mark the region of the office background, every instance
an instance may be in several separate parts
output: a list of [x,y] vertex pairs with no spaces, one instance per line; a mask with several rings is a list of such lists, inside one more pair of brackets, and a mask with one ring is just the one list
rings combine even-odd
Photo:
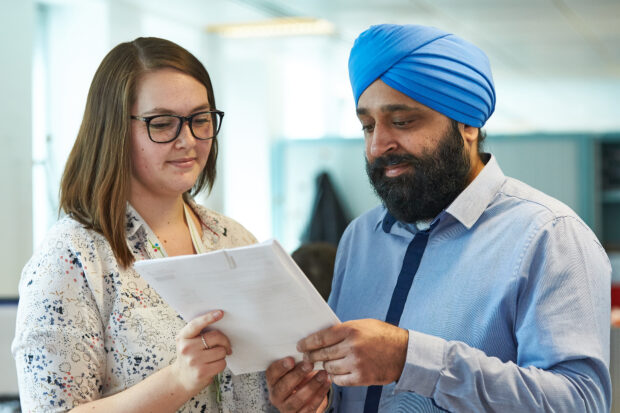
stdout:
[[[238,220],[262,240],[276,236],[290,252],[299,245],[303,230],[307,226],[315,192],[315,178],[322,170],[328,172],[348,214],[353,218],[378,203],[363,171],[363,144],[347,76],[347,55],[357,34],[374,23],[417,23],[437,26],[474,42],[489,54],[497,90],[497,109],[484,129],[488,132],[487,148],[497,156],[504,171],[560,199],[576,210],[601,238],[614,262],[619,262],[620,246],[620,0],[603,0],[273,0],[0,0],[0,143],[0,191],[3,201],[0,205],[0,297],[5,301],[0,307],[0,365],[13,362],[6,348],[12,337],[12,320],[20,270],[57,216],[58,181],[79,125],[89,84],[102,57],[116,44],[142,36],[164,37],[181,44],[202,60],[212,76],[218,108],[226,112],[221,137],[221,151],[217,182],[212,193],[199,201]],[[0,373],[0,395],[17,392],[13,374]],[[620,284],[620,266],[615,265],[615,281]],[[614,349],[614,362],[620,364],[620,349]],[[302,17],[294,26],[290,19]]]

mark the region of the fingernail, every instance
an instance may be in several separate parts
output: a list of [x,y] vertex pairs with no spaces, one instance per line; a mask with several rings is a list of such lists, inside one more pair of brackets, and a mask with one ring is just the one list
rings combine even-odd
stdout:
[[301,367],[304,372],[309,372],[312,368],[313,366],[308,362],[304,361]]
[[284,367],[288,369],[292,368],[293,366],[293,362],[289,359],[288,358],[283,361],[283,363]]
[[220,310],[216,310],[211,313],[213,318],[218,318],[222,315],[222,311]]
[[315,379],[319,382],[323,382],[325,380],[326,376],[326,375],[325,371],[318,371],[320,372],[315,375]]

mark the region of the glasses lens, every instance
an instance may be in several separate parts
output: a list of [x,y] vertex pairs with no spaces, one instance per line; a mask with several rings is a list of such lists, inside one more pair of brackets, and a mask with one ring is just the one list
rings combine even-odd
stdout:
[[151,139],[157,142],[166,142],[171,140],[175,138],[179,127],[179,123],[181,120],[173,116],[163,115],[154,117],[150,122],[149,127],[149,131]]
[[199,113],[194,115],[192,119],[192,129],[196,137],[203,139],[208,139],[214,137],[219,129],[219,123],[220,119],[218,114],[210,112],[203,113]]

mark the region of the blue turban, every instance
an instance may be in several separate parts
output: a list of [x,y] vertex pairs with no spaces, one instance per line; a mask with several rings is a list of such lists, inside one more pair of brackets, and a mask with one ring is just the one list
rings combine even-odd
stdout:
[[484,52],[472,44],[454,35],[436,28],[416,25],[399,25],[383,24],[370,27],[356,39],[349,57],[349,74],[356,104],[364,90],[376,80],[380,79],[389,86],[456,121],[475,127],[482,127],[495,109],[495,91],[489,61]]

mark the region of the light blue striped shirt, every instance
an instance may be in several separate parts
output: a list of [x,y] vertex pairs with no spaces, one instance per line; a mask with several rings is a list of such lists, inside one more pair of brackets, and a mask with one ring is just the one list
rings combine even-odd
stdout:
[[[405,367],[399,381],[383,387],[380,412],[434,412],[442,409],[455,412],[525,412],[544,411],[567,412],[608,412],[611,404],[611,384],[609,372],[610,290],[611,267],[604,250],[593,233],[573,211],[562,203],[514,179],[505,177],[492,155],[483,170],[446,210],[438,215],[439,222],[432,232],[409,294],[399,325],[409,331],[409,345]],[[415,225],[395,222],[383,207],[377,207],[358,218],[346,229],[339,246],[330,304],[342,321],[367,318],[384,319],[407,247],[417,231]],[[335,387],[334,411],[360,413],[363,409],[367,387]]]

